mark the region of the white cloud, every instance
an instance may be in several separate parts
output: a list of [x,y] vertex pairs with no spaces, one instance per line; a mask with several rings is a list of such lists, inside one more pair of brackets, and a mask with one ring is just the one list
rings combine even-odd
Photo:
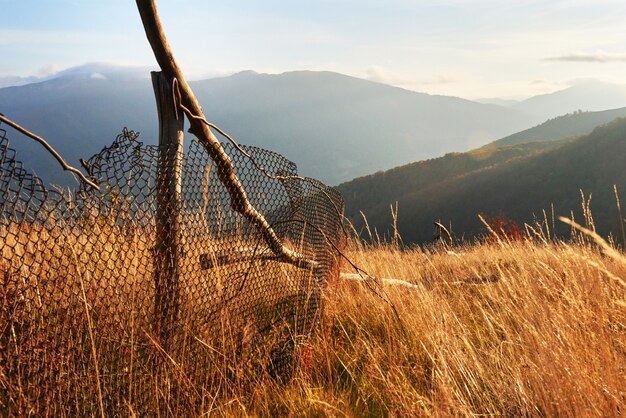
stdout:
[[58,65],[54,64],[50,64],[43,67],[36,71],[35,76],[41,78],[43,78],[51,76],[61,71],[63,69]]
[[591,54],[577,53],[569,54],[556,56],[545,58],[545,61],[579,62],[596,63],[625,62],[626,62],[626,54],[615,54],[599,53]]

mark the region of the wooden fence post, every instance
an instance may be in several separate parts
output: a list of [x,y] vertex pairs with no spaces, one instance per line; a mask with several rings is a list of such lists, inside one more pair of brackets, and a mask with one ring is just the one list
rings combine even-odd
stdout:
[[181,240],[182,179],[183,133],[184,120],[182,111],[176,107],[172,89],[174,79],[170,79],[162,72],[151,72],[152,80],[156,100],[159,123],[159,143],[160,151],[157,165],[156,192],[156,234],[154,268],[155,294],[154,319],[159,342],[166,351],[171,349],[172,339],[178,319],[180,306]]

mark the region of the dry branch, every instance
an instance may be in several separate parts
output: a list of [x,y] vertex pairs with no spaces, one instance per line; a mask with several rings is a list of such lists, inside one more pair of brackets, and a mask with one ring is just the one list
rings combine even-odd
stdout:
[[318,264],[313,260],[304,258],[296,252],[284,246],[271,226],[260,212],[250,203],[243,186],[235,173],[232,161],[210,129],[202,120],[206,120],[201,107],[176,61],[165,35],[154,0],[136,0],[137,5],[147,37],[159,65],[165,75],[177,80],[181,95],[181,107],[186,113],[190,123],[190,132],[197,137],[215,163],[217,176],[226,188],[230,197],[232,209],[246,217],[260,232],[271,250],[284,262],[307,268],[313,268]]
[[[409,282],[405,280],[393,278],[378,278],[382,283],[386,285],[397,285],[410,288],[417,289],[421,288],[417,284]],[[346,273],[342,272],[339,277],[340,279],[357,281],[362,282],[373,279],[370,277],[364,277],[363,275],[356,273]]]
[[[201,268],[207,270],[219,267],[235,264],[246,261],[271,261],[284,262],[284,259],[267,248],[244,247],[236,249],[221,251],[213,253],[201,254],[199,258]],[[300,254],[295,255],[301,260],[306,260],[305,256]],[[309,265],[294,264],[298,267],[309,268]],[[314,264],[317,266],[318,262]]]
[[444,241],[445,243],[450,245],[451,247],[453,243],[452,237],[450,233],[444,225],[439,222],[434,222],[435,227],[438,231],[439,232],[439,236],[434,239],[438,240],[437,239],[443,240],[444,236],[445,236],[446,241]]
[[0,120],[23,134],[33,139],[42,145],[58,162],[65,171],[68,171],[78,176],[84,183],[97,190],[99,189],[98,185],[92,181],[86,178],[82,172],[76,168],[67,164],[63,158],[58,153],[46,140],[7,118],[4,115],[0,114]]
[[[338,278],[345,280],[349,280],[363,282],[370,280],[377,280],[386,285],[396,285],[405,287],[418,289],[423,287],[415,282],[396,278],[377,278],[372,276],[356,273],[349,273],[341,272]],[[498,276],[492,275],[483,275],[485,276],[466,277],[459,280],[442,283],[448,285],[478,285],[498,282],[500,280]],[[425,290],[428,287],[424,287]]]

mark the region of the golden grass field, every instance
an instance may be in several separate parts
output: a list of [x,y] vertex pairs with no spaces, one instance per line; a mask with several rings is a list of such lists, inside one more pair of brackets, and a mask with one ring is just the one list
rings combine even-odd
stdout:
[[[402,251],[392,246],[353,246],[348,255],[355,263],[373,275],[406,279],[418,284],[420,288],[392,285],[385,288],[390,303],[385,302],[356,281],[339,281],[328,293],[327,307],[322,324],[311,341],[310,356],[301,360],[299,378],[285,388],[261,378],[249,397],[235,398],[228,404],[215,405],[212,412],[221,415],[260,416],[555,416],[622,416],[626,411],[626,291],[626,259],[615,259],[604,256],[592,245],[556,243],[547,244],[525,241],[515,243],[481,244],[455,249],[456,256],[449,253],[429,254],[420,250]],[[478,278],[497,276],[497,281],[480,284]]]
[[[401,279],[417,286],[339,279],[329,284],[324,297],[325,308],[322,320],[307,343],[299,343],[295,378],[287,383],[279,383],[262,369],[247,363],[206,362],[208,378],[191,380],[181,372],[183,366],[171,358],[173,373],[145,375],[147,369],[128,374],[128,380],[141,379],[158,393],[173,385],[184,391],[184,402],[153,406],[154,416],[187,416],[191,408],[197,416],[514,416],[617,417],[626,414],[626,255],[581,233],[570,242],[551,241],[540,235],[523,241],[492,240],[441,250],[404,249],[390,244],[365,245],[355,240],[347,245],[346,257],[374,277]],[[99,415],[97,400],[116,388],[78,387],[66,391],[88,392],[95,405],[83,409]],[[90,346],[84,339],[85,358],[97,350],[99,358],[123,355],[120,349]],[[118,412],[122,416],[140,416],[132,394]],[[99,370],[84,370],[95,387],[108,372],[102,363]],[[60,390],[49,406],[51,411],[64,411],[64,401]],[[0,366],[0,386],[12,380]],[[342,271],[351,273],[349,265],[343,262]]]

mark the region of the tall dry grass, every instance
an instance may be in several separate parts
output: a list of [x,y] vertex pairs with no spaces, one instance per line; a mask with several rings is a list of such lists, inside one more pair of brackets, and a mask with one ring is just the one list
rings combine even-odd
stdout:
[[[501,246],[480,245],[464,249],[464,255],[429,255],[418,251],[402,253],[390,247],[353,252],[356,262],[378,275],[407,278],[423,286],[418,290],[387,289],[400,321],[388,306],[362,290],[339,289],[328,313],[332,325],[343,333],[347,340],[334,349],[354,385],[356,398],[351,405],[370,404],[362,412],[375,410],[394,415],[460,415],[617,416],[626,407],[626,311],[623,304],[626,290],[617,278],[624,277],[626,270],[621,263],[605,258],[593,249],[563,244],[541,245],[527,242]],[[498,282],[474,283],[485,277],[498,277]],[[359,415],[360,411],[347,404],[347,413]]]
[[[537,233],[532,240],[508,242],[505,238],[443,251],[404,250],[396,245],[351,243],[346,257],[375,277],[402,279],[418,286],[386,285],[377,281],[373,292],[367,282],[339,279],[326,290],[324,315],[309,341],[296,340],[295,378],[286,383],[272,377],[261,360],[268,355],[260,344],[249,341],[255,330],[233,329],[226,321],[220,343],[193,334],[193,328],[181,338],[198,342],[205,349],[203,362],[192,367],[162,351],[160,368],[133,369],[136,360],[121,358],[122,369],[113,371],[104,364],[94,364],[91,369],[76,371],[87,375],[87,386],[69,385],[47,401],[50,412],[63,414],[69,403],[90,398],[92,403],[77,410],[126,416],[140,415],[138,411],[151,411],[156,416],[566,416],[622,416],[626,411],[626,260],[622,254],[598,245],[590,235],[577,234],[571,243],[552,241]],[[91,344],[85,331],[101,334],[97,320],[78,331],[84,351],[79,364],[92,364],[107,358],[159,353],[158,343],[142,332],[138,316],[132,314],[124,329],[132,330],[131,348]],[[0,363],[0,395],[14,379]],[[14,398],[20,399],[19,389],[28,390],[28,374],[18,378],[20,385],[10,386]],[[110,396],[124,401],[114,405],[105,403]],[[54,378],[60,383],[73,377],[60,374]],[[54,359],[52,347],[49,355],[24,357]],[[149,396],[135,391],[139,387],[154,394]],[[54,370],[58,364],[40,365]],[[86,302],[85,312],[95,308]],[[107,387],[107,381],[116,382],[117,386]],[[113,380],[112,371],[122,376]],[[63,399],[70,392],[74,398]]]
[[394,245],[352,246],[348,254],[355,263],[375,276],[401,278],[417,284],[416,288],[391,285],[385,287],[386,302],[358,281],[337,281],[327,292],[326,309],[322,323],[308,346],[301,348],[297,378],[288,385],[280,385],[259,375],[250,392],[213,405],[206,413],[224,416],[487,416],[622,416],[626,410],[626,266],[625,260],[607,257],[593,244],[542,243],[535,240],[472,245],[450,252],[428,253],[419,249],[403,251]]

